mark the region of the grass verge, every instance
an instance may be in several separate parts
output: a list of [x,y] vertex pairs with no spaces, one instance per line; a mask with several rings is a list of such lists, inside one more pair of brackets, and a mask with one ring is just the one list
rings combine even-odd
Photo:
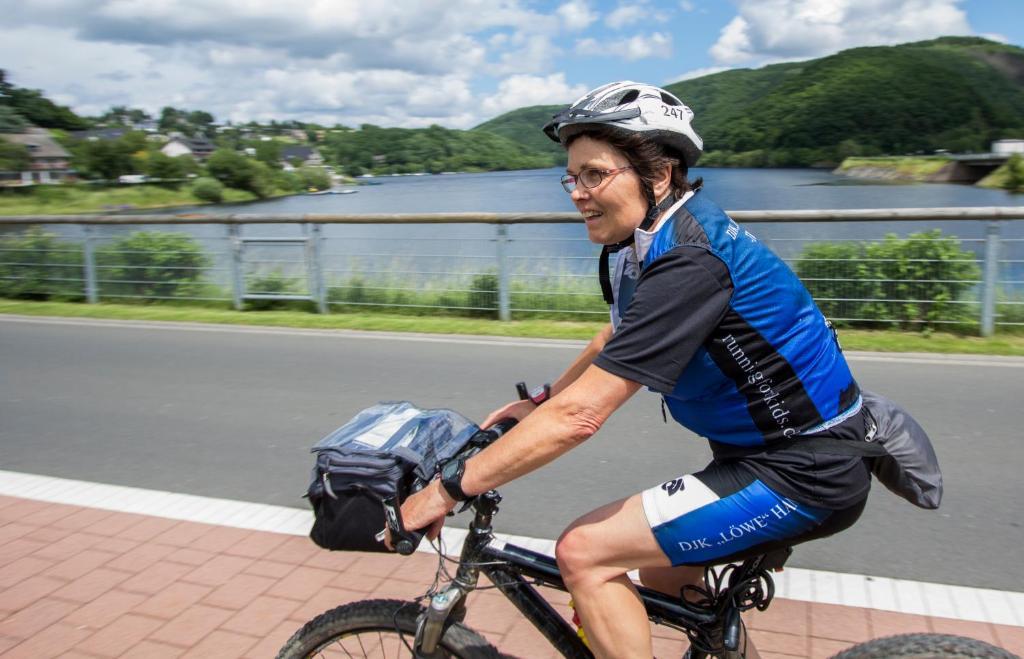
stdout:
[[[91,304],[0,300],[0,313],[7,314],[136,320],[179,321],[222,324],[328,329],[457,334],[589,340],[604,323],[587,321],[522,320],[502,323],[494,320],[442,317],[391,315],[381,313],[351,313],[322,315],[298,311],[258,311],[240,312],[228,309],[171,305],[145,305]],[[839,335],[845,349],[890,352],[922,352],[1024,356],[1024,335],[1005,334],[987,338],[940,333],[919,333],[846,329]]]
[[[36,186],[28,190],[15,188],[9,189],[0,189],[0,215],[30,215],[73,214],[135,209],[171,208],[181,206],[196,206],[208,204],[194,196],[189,185],[183,185],[177,188],[157,185],[93,186],[64,184],[66,185]],[[235,203],[257,200],[256,196],[248,191],[225,188],[223,203]],[[294,193],[278,190],[274,196]]]

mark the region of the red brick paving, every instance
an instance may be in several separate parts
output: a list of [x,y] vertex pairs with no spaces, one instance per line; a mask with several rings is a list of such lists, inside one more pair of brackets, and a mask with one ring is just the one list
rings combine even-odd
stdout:
[[[390,555],[324,552],[302,537],[250,531],[0,496],[0,657],[9,658],[130,657],[148,659],[210,657],[261,659],[273,656],[286,639],[308,619],[333,606],[370,597],[410,597],[422,593],[433,577],[435,558],[424,553],[405,558]],[[1024,654],[1024,628],[778,599],[768,610],[745,615],[750,634],[765,658],[828,657],[855,642],[902,632],[940,632],[972,636],[1002,646],[1015,653]],[[534,659],[557,656],[538,633],[493,589],[474,593],[466,622],[508,655]],[[671,628],[653,627],[654,649],[658,657],[681,656],[686,643]],[[555,591],[550,598],[555,608],[567,616],[567,595]]]

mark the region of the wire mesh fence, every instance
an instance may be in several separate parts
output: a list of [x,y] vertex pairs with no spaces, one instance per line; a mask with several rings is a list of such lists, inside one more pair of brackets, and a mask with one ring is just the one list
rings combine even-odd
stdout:
[[[90,218],[78,224],[5,220],[0,226],[0,298],[84,301],[174,301],[264,309],[296,305],[332,312],[372,310],[421,315],[446,314],[504,318],[603,319],[607,313],[597,280],[597,250],[568,219],[443,223],[393,217],[385,223],[326,221],[276,217],[253,223],[216,221],[155,224],[154,218],[135,225]],[[963,219],[965,209],[959,209],[956,227],[934,228],[917,217],[908,230],[895,234],[888,223],[832,220],[822,225],[782,221],[775,210],[755,229],[758,238],[781,256],[804,282],[826,315],[839,325],[915,329],[930,327],[971,331],[1024,326],[1024,222],[983,220],[989,209],[973,209],[975,219]],[[756,212],[746,211],[744,221],[758,223]],[[907,221],[906,213],[893,211],[893,221]]]

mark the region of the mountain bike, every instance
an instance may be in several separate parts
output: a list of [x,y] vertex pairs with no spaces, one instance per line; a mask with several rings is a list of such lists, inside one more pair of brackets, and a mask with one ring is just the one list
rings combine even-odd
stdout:
[[[315,657],[457,657],[463,659],[485,659],[503,656],[490,642],[464,624],[470,594],[476,589],[482,573],[564,657],[586,659],[594,656],[574,625],[561,616],[540,593],[539,587],[567,591],[554,558],[527,549],[495,540],[491,529],[502,496],[494,489],[467,502],[462,510],[472,508],[475,514],[457,561],[439,552],[439,564],[435,582],[424,596],[414,601],[388,599],[366,600],[340,606],[311,619],[287,641],[276,657],[283,659]],[[741,613],[752,609],[765,610],[775,595],[771,572],[781,569],[792,550],[788,548],[750,557],[742,562],[704,568],[705,586],[686,586],[677,597],[642,587],[637,588],[651,622],[675,629],[688,636],[690,644],[686,659],[743,659],[745,652]],[[873,640],[849,649],[837,656],[843,659],[863,659],[889,657],[979,657],[1008,659],[1014,655],[972,638],[935,634],[912,634]],[[386,523],[400,555],[413,553],[422,536],[403,527],[398,501],[385,501]],[[478,434],[462,452],[467,458],[504,434],[516,422],[509,420]],[[446,568],[449,560],[457,566],[453,577]]]

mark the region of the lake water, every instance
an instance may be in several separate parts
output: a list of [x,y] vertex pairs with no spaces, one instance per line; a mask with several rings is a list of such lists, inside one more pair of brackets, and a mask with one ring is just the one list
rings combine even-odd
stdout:
[[[557,181],[564,171],[554,169],[468,174],[380,177],[368,179],[373,185],[350,186],[359,192],[345,195],[301,195],[253,203],[194,209],[206,213],[330,213],[334,214],[464,212],[571,212],[575,209]],[[1024,206],[1024,196],[964,185],[890,183],[840,177],[823,170],[797,169],[697,169],[692,174],[705,178],[705,192],[726,210],[760,210]],[[889,231],[901,235],[936,228],[965,240],[964,246],[980,254],[985,234],[985,222],[938,221],[934,222],[759,224],[751,229],[785,257],[797,253],[806,240],[877,239]],[[472,253],[483,247],[477,241],[493,242],[494,226],[481,225],[378,226],[325,225],[325,237],[357,242],[375,253],[396,249],[395,242],[440,240],[449,243],[456,237]],[[512,257],[524,258],[535,252],[538,241],[563,240],[557,251],[563,258],[594,254],[595,247],[585,240],[585,231],[580,224],[520,225],[509,227]],[[247,235],[298,235],[296,226],[255,226],[246,228]],[[1004,222],[1003,238],[1024,239],[1024,221]]]
[[[574,211],[573,206],[558,181],[564,171],[556,169],[428,176],[378,177],[368,180],[376,184],[356,186],[357,194],[298,196],[236,206],[223,206],[213,212],[318,213],[416,213],[439,212],[543,212]],[[697,169],[692,174],[705,178],[705,190],[725,209],[752,210],[984,206],[1024,206],[1024,196],[963,185],[945,184],[898,184],[873,182],[836,176],[824,170],[793,169]]]
[[[558,182],[563,170],[553,169],[471,174],[377,177],[362,185],[349,187],[358,192],[344,195],[300,195],[247,204],[198,207],[190,210],[206,214],[320,214],[471,212],[572,212],[574,208]],[[839,177],[822,170],[794,169],[697,169],[692,173],[705,179],[705,192],[726,210],[756,210],[1024,206],[1024,196],[955,184],[897,184]],[[407,280],[412,288],[462,272],[464,282],[493,269],[496,238],[494,225],[328,225],[323,226],[325,274],[329,280],[342,280],[358,274],[369,279]],[[559,276],[581,278],[589,283],[595,271],[598,247],[588,242],[581,222],[552,225],[510,225],[508,252],[512,274],[520,278]],[[748,228],[786,259],[797,255],[809,241],[880,240],[887,232],[901,235],[936,228],[961,239],[962,246],[980,258],[984,251],[986,221],[903,222],[760,223]],[[301,246],[247,246],[247,271],[251,276],[278,269],[293,277],[305,277]],[[1002,223],[1001,279],[1007,282],[1024,279],[1024,220]],[[230,266],[229,245],[223,225],[194,225],[188,228],[216,258],[214,278],[226,284]],[[289,237],[302,235],[300,225],[245,225],[242,237]],[[98,234],[109,239],[138,227],[104,226]],[[79,228],[65,226],[57,230],[71,238],[82,236]]]

